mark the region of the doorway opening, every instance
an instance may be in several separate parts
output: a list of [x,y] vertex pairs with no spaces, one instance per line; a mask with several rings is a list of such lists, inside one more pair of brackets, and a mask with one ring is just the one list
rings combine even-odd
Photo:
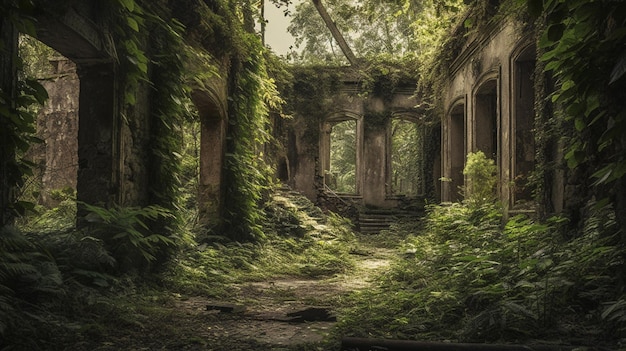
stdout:
[[513,103],[514,121],[513,125],[514,155],[513,169],[514,183],[512,198],[513,205],[532,200],[532,190],[528,183],[528,177],[534,171],[535,165],[535,145],[533,129],[534,125],[534,83],[533,76],[535,68],[535,52],[534,47],[530,46],[525,49],[518,55],[514,61],[513,70]]
[[[23,63],[22,78],[36,80],[46,90],[48,98],[43,106],[34,107],[32,112],[35,117],[35,136],[40,142],[32,144],[24,156],[32,162],[32,175],[28,176],[21,191],[21,199],[36,204],[37,211],[45,214],[51,212],[48,216],[42,215],[33,220],[43,223],[23,223],[27,225],[37,225],[46,226],[45,220],[53,221],[55,226],[74,227],[76,220],[76,194],[79,162],[78,161],[78,134],[80,82],[75,63],[50,47],[28,35],[20,34],[18,41],[19,55]],[[24,221],[30,222],[29,216]]]
[[454,202],[462,200],[462,189],[464,185],[464,177],[463,172],[467,150],[466,149],[465,124],[465,104],[459,104],[453,108],[450,114],[449,132],[450,166],[450,172],[449,176],[450,180],[449,185],[449,200]]

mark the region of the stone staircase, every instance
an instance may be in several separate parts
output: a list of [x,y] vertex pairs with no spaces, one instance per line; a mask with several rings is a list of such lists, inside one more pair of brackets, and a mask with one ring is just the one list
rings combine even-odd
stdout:
[[358,227],[360,232],[364,234],[376,234],[383,230],[387,229],[394,223],[403,218],[412,217],[420,217],[421,213],[407,211],[396,209],[376,209],[369,208],[362,210],[359,214]]

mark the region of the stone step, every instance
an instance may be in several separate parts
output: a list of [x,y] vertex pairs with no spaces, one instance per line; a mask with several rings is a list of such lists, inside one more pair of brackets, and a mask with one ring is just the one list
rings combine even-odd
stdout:
[[420,216],[420,213],[391,209],[367,209],[359,214],[359,232],[366,234],[376,234],[383,230],[387,229],[401,218],[414,217]]

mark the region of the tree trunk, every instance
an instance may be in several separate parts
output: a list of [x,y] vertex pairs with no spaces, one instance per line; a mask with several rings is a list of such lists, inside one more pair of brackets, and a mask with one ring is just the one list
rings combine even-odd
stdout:
[[315,6],[323,20],[340,47],[342,51],[348,60],[350,64],[356,66],[357,64],[357,60],[341,33],[338,29],[336,25],[332,20],[330,16],[321,2],[321,0],[312,0]]

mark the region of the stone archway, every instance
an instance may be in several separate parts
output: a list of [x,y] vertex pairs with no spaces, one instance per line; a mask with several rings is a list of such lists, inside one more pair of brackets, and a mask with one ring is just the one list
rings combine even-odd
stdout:
[[226,108],[218,103],[218,99],[211,93],[204,90],[197,90],[192,93],[192,99],[198,111],[200,123],[199,181],[198,186],[198,201],[199,223],[205,226],[219,226],[224,200],[221,188],[222,182],[224,157],[226,141]]
[[[358,195],[361,193],[362,175],[361,169],[362,151],[362,117],[351,112],[344,111],[335,113],[325,119],[323,123],[320,144],[320,161],[325,190],[352,195]],[[332,147],[334,143],[338,142],[337,135],[333,136],[333,130],[337,131],[339,128],[344,132],[350,134],[353,150],[351,169],[352,174],[351,177],[352,183],[344,188],[337,188],[333,186],[337,184],[337,177],[342,176],[346,176],[346,174],[335,174],[333,163]]]
[[76,184],[76,200],[91,204],[109,205],[119,201],[121,194],[120,183],[121,175],[118,114],[117,83],[118,74],[112,41],[106,40],[103,30],[95,26],[91,20],[71,9],[63,16],[56,16],[43,11],[35,22],[37,39],[58,52],[75,64],[79,82],[78,109],[78,166]]

